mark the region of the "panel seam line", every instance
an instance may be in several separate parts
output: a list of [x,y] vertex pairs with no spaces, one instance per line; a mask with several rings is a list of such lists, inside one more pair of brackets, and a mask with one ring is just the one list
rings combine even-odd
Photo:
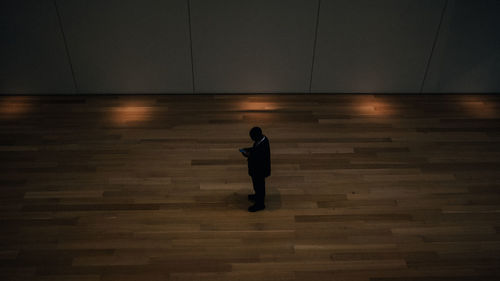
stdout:
[[420,89],[420,94],[424,93],[423,92],[424,86],[427,79],[428,74],[430,67],[431,62],[434,54],[436,45],[439,38],[441,28],[445,14],[448,4],[448,0],[446,0],[442,9],[441,14],[440,21],[436,32],[431,50],[427,63]]
[[188,22],[190,47],[191,67],[192,85],[192,89],[193,93],[196,93],[195,82],[195,78],[193,52],[192,30],[191,17],[191,9],[190,0],[187,0],[188,16]]
[[55,7],[59,25],[60,29],[62,35],[66,53],[71,72],[74,88],[75,86],[75,93],[78,93],[79,91],[74,70],[73,65],[68,46],[67,41],[64,30],[61,17],[60,15],[59,8],[57,4],[57,0],[53,1]]
[[320,12],[321,0],[318,0],[318,6],[317,13],[315,30],[315,34],[313,46],[312,60],[311,67],[310,75],[309,88],[309,93],[312,93],[312,87],[313,73],[315,61],[315,53],[317,44],[317,40],[319,23]]

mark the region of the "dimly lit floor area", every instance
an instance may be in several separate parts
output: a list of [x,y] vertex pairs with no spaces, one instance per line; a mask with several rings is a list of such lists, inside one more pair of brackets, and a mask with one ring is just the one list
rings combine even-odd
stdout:
[[[190,95],[93,95],[89,96],[0,96],[0,280],[141,280],[250,280],[423,281],[500,280],[500,96],[489,95]],[[252,190],[245,161],[237,148],[251,146],[248,130],[257,124],[271,140],[272,175],[267,182],[266,210],[249,214],[247,196]]]

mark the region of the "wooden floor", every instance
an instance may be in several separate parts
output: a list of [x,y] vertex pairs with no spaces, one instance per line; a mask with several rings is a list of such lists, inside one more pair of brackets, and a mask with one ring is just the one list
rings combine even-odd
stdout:
[[[500,96],[380,95],[218,95],[193,96],[129,95],[125,96],[0,96],[0,280],[142,280],[220,280],[453,281],[500,280]],[[247,174],[246,162],[237,149],[251,144],[247,131],[254,125],[261,126],[271,142],[272,175],[267,182],[267,210],[248,214],[246,197],[251,191],[251,181]]]

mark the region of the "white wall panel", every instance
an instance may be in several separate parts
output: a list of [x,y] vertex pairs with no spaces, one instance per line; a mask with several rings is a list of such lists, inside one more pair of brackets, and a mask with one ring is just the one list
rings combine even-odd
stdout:
[[55,6],[53,0],[1,0],[0,5],[0,93],[7,94],[22,93],[26,94],[45,93],[74,93],[74,85],[71,74],[71,70],[65,50],[63,37],[59,25]]
[[500,93],[500,0],[461,0],[459,1],[450,1],[445,15],[425,85],[424,91],[428,93],[486,93],[491,92]]
[[309,92],[310,76],[318,1],[304,0],[255,0],[251,1],[243,0],[191,0],[191,12],[194,60],[195,83],[196,92],[232,93],[291,92]]
[[322,0],[321,5],[316,53],[312,85],[312,92],[351,93],[418,93],[421,87],[427,63],[432,47],[444,4],[444,0]]
[[58,0],[64,28],[78,86],[80,92],[101,93],[146,93],[171,92],[175,93],[192,92],[192,77],[190,56],[187,0],[180,0]]

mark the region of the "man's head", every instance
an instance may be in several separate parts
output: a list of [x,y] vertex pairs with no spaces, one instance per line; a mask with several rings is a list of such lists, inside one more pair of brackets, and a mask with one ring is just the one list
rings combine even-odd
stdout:
[[261,140],[263,135],[260,127],[253,127],[250,131],[249,133],[251,138],[253,141],[257,141]]

